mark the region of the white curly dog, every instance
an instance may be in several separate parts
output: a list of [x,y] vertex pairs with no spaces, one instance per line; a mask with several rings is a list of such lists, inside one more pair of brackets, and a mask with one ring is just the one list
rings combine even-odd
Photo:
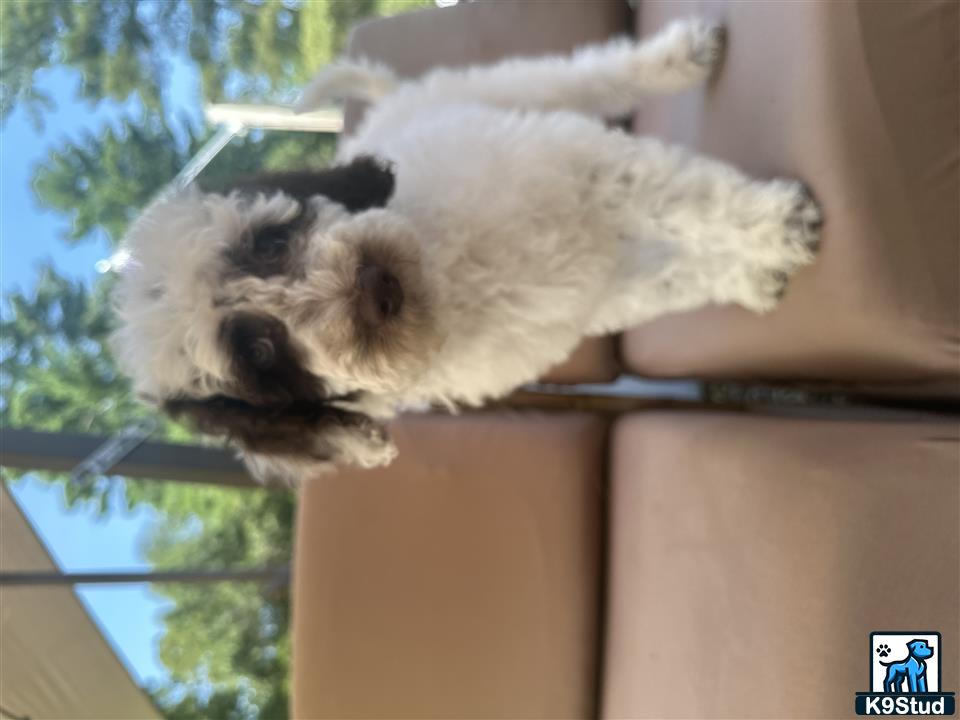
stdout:
[[283,173],[239,180],[224,190],[193,189],[157,201],[135,222],[125,243],[130,256],[116,292],[120,323],[116,338],[117,355],[141,396],[209,432],[233,438],[256,476],[298,479],[332,463],[383,465],[396,455],[384,425],[400,408],[430,403],[475,405],[510,392],[564,359],[584,336],[615,332],[662,315],[713,303],[735,303],[759,313],[775,307],[789,276],[814,259],[822,213],[804,184],[791,180],[758,181],[723,163],[607,127],[598,119],[625,116],[648,94],[679,91],[707,80],[722,58],[723,28],[692,18],[675,23],[644,42],[621,40],[581,49],[570,56],[509,60],[490,66],[435,71],[417,80],[399,83],[382,65],[344,61],[323,70],[304,92],[300,108],[307,111],[331,96],[358,96],[375,102],[358,131],[341,146],[337,166],[321,172]]

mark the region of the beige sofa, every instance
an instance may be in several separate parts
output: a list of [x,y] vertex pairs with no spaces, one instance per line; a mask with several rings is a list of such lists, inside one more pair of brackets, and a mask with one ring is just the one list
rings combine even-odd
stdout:
[[651,103],[637,114],[637,130],[691,146],[734,163],[760,176],[785,175],[802,177],[813,185],[824,207],[827,222],[819,261],[796,278],[776,314],[761,318],[735,308],[714,308],[654,322],[627,334],[622,343],[624,363],[631,372],[657,376],[787,378],[859,384],[898,383],[913,391],[960,395],[957,375],[960,364],[960,255],[958,154],[960,69],[958,65],[958,4],[950,0],[843,0],[839,2],[753,2],[642,0],[637,23],[643,33],[679,15],[695,12],[723,19],[730,28],[730,48],[722,71],[712,87]]
[[[751,408],[747,412],[704,406],[619,413],[508,410],[404,418],[393,427],[401,458],[389,468],[313,479],[302,488],[295,563],[293,713],[295,718],[837,718],[853,716],[854,693],[867,690],[871,630],[938,630],[942,635],[942,688],[960,689],[960,425],[956,412],[843,408],[828,405]],[[557,51],[622,32],[650,33],[673,15],[701,12],[726,19],[732,48],[721,76],[711,88],[648,104],[636,118],[638,129],[689,144],[762,174],[789,173],[810,181],[823,199],[828,217],[821,261],[796,279],[781,309],[764,319],[724,307],[664,319],[617,337],[589,343],[548,379],[554,382],[602,382],[623,371],[658,377],[781,379],[894,396],[942,408],[960,396],[960,321],[958,317],[958,4],[951,2],[641,2],[634,17],[620,0],[495,0],[369,22],[356,29],[349,48],[414,75],[435,64],[465,64],[511,54]]]

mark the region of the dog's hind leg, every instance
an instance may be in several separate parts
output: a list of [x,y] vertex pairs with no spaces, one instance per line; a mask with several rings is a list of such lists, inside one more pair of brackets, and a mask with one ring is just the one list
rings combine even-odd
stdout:
[[439,70],[425,77],[418,89],[426,95],[424,101],[474,100],[503,107],[544,110],[569,110],[589,115],[613,118],[625,116],[637,107],[644,96],[653,93],[668,93],[690,88],[704,81],[714,72],[722,57],[725,45],[725,33],[722,27],[700,19],[691,18],[674,22],[655,35],[639,42],[626,38],[584,47],[570,55],[511,59],[496,64],[459,70]]
[[733,167],[650,139],[632,139],[611,137],[623,159],[619,165],[612,164],[596,184],[596,213],[613,214],[620,220],[617,274],[588,331],[592,334],[616,331],[666,313],[692,309],[709,303],[738,304],[756,312],[768,312],[777,304],[791,275],[814,260],[822,218],[819,207],[804,184],[788,180],[761,181],[752,179]]

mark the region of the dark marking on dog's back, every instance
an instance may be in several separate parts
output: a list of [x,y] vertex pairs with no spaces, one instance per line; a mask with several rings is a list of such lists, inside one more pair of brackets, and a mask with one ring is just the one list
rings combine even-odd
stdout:
[[268,196],[280,191],[302,202],[316,195],[322,195],[342,205],[351,213],[385,206],[392,195],[395,187],[395,177],[392,167],[388,162],[365,154],[348,163],[323,170],[313,170],[267,173],[244,177],[225,185],[201,184],[201,188],[206,191],[228,193],[235,190],[251,194],[262,193]]

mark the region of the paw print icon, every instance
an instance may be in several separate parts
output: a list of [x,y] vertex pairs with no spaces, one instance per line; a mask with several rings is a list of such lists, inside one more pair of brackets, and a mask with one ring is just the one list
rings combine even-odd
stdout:
[[891,650],[889,646],[885,644],[880,644],[876,649],[876,651],[881,658],[884,658],[890,655]]

